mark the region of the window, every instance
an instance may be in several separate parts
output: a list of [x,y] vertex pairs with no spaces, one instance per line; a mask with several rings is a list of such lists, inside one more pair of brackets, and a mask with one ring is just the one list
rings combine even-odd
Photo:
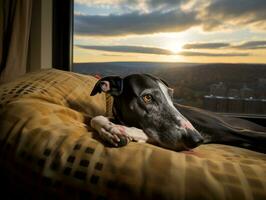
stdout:
[[217,1],[213,0],[208,1],[200,0],[191,1],[161,0],[74,0],[74,32],[73,71],[81,73],[104,76],[109,75],[118,75],[125,76],[132,73],[149,73],[164,79],[175,90],[174,101],[183,104],[211,110],[215,112],[237,115],[252,115],[262,117],[266,117],[266,25],[265,8],[260,5],[261,1],[241,1],[241,7],[236,1],[224,0]]

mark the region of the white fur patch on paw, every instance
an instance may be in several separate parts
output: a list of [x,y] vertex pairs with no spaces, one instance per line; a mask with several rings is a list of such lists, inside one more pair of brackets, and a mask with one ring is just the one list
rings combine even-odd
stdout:
[[122,137],[127,140],[123,142],[128,143],[133,140],[133,141],[142,142],[146,142],[148,139],[147,135],[140,129],[138,129],[134,127],[128,127],[120,125],[117,125],[109,121],[109,119],[103,116],[98,116],[91,119],[91,127],[97,130],[101,138],[117,147],[120,142]]
[[141,142],[146,142],[148,140],[148,136],[143,132],[143,130],[133,127],[126,127],[124,126],[126,134],[132,138],[134,140],[132,141]]

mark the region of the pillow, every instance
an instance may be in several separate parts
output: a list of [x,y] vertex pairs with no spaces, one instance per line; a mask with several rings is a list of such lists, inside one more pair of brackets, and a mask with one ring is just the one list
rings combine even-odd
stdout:
[[266,199],[266,158],[265,154],[230,146],[214,144],[202,145],[192,151],[176,152],[148,144],[138,143],[133,142],[124,147],[118,148],[107,147],[94,137],[96,133],[89,127],[88,118],[99,115],[111,116],[112,98],[102,93],[91,98],[90,93],[97,80],[94,77],[51,69],[28,74],[13,82],[1,86],[0,93],[0,158],[2,191],[15,198],[46,199],[50,198],[79,199],[178,199]]

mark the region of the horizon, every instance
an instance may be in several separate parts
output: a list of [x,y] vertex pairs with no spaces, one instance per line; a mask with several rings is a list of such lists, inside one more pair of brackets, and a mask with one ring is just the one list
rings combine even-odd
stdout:
[[266,4],[261,0],[218,0],[210,0],[206,1],[202,0],[190,0],[186,1],[182,0],[116,0],[112,1],[104,0],[74,0],[74,28],[73,59],[74,63],[130,62],[157,62],[180,63],[195,63],[210,64],[214,63],[235,64],[266,64]]
[[266,65],[266,63],[231,63],[221,62],[205,63],[188,62],[174,62],[158,61],[154,61],[156,62],[150,61],[110,61],[102,62],[104,61],[100,61],[98,62],[73,62],[73,64],[85,64],[102,63],[153,63],[170,64],[190,64],[201,65],[205,64],[212,65],[216,64],[233,65],[241,64],[246,65]]

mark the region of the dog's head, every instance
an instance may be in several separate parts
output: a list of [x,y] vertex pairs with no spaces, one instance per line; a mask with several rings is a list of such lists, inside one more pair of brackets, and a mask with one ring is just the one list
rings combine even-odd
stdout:
[[101,92],[106,92],[114,97],[113,112],[115,117],[123,124],[140,128],[148,135],[150,142],[155,143],[163,147],[175,150],[181,150],[193,148],[197,146],[202,142],[203,138],[187,119],[174,107],[173,100],[173,89],[169,88],[167,83],[156,77],[146,74],[135,74],[127,76],[123,79],[118,76],[110,76],[99,79],[91,93],[92,96]]

